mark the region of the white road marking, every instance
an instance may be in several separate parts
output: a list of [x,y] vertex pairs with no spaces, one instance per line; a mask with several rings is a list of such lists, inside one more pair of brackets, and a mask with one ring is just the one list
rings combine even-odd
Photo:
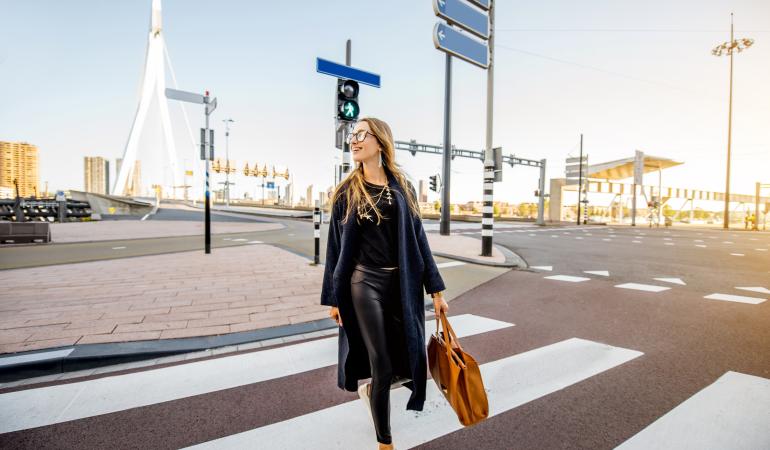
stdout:
[[686,284],[682,279],[678,278],[675,278],[664,277],[660,278],[654,278],[654,280],[664,282],[681,285],[686,285]]
[[602,241],[612,241],[612,239],[607,238],[603,238]]
[[744,254],[740,253],[730,253],[731,256],[744,256]]
[[576,236],[575,239],[577,240],[581,240],[584,238],[582,237]]
[[708,246],[701,244],[697,244],[694,246],[702,248],[706,248]]
[[4,367],[17,364],[29,362],[36,362],[54,359],[63,358],[69,355],[74,349],[74,347],[51,351],[40,352],[15,356],[11,356],[0,358],[0,367]]
[[262,244],[263,242],[264,241],[255,240],[253,241],[249,241],[246,243],[251,244]]
[[557,238],[560,236],[556,235],[551,235],[552,238]]
[[120,246],[116,247],[112,247],[113,250],[121,250],[127,248],[124,246]]
[[762,287],[736,287],[736,289],[748,291],[755,292],[763,294],[770,294],[770,290],[766,288]]
[[634,243],[639,244],[643,242],[641,241],[640,241],[635,240],[631,242]]
[[646,428],[619,446],[618,450],[667,449],[757,449],[770,447],[767,427],[770,416],[770,380],[755,376],[730,371],[658,419]]
[[704,297],[705,299],[727,301],[744,303],[753,304],[760,304],[766,301],[766,299],[734,295],[728,294],[715,293]]
[[529,234],[530,238],[531,237],[537,236],[534,234]]
[[225,241],[229,241],[233,239],[231,238],[223,238],[222,240]]
[[671,241],[672,239],[667,237],[662,239],[665,241]]
[[666,243],[663,244],[669,246],[674,246],[675,244],[670,242],[666,242]]
[[584,271],[584,273],[595,275],[608,277],[610,275],[608,271]]
[[723,244],[733,244],[733,242],[729,241],[723,241]]
[[461,261],[448,261],[450,262],[445,262],[436,264],[438,268],[446,268],[450,267],[466,265],[468,263]]
[[697,242],[701,243],[705,241],[698,239],[697,239],[695,240],[693,241],[695,242]]
[[[641,356],[640,352],[576,338],[567,340],[481,365],[480,369],[489,404],[489,417],[495,416],[599,374]],[[376,440],[371,417],[362,401],[357,399],[352,401],[197,445],[192,448],[240,449],[254,447],[255,443],[269,443],[272,450],[306,448],[309,442],[322,442],[325,449],[351,449],[370,448]],[[407,411],[404,406],[412,392],[403,387],[391,391],[391,429],[395,429],[393,443],[396,448],[411,448],[464,428],[438,389],[435,382],[430,378],[427,385],[425,405],[421,412]],[[344,424],[343,428],[329,424]]]
[[557,275],[553,276],[547,276],[543,278],[557,281],[574,282],[576,283],[590,280],[590,278],[573,276],[563,275]]
[[[24,390],[0,394],[0,434],[95,416],[223,390],[286,376],[337,364],[338,358],[338,336],[278,348],[214,359],[66,384]],[[469,314],[448,317],[458,337],[484,333],[514,326],[514,324]],[[427,319],[425,325],[427,343],[435,327],[435,319]]]
[[247,239],[243,238],[239,238],[235,239],[232,239],[232,241],[236,242],[240,242],[247,241]]
[[670,288],[661,286],[643,284],[635,283],[627,283],[623,284],[614,286],[617,288],[636,290],[651,292],[659,292],[671,289]]
[[554,267],[550,266],[531,266],[530,268],[538,270],[547,271],[552,271]]
[[757,248],[753,250],[758,251],[764,252],[768,250],[764,248]]

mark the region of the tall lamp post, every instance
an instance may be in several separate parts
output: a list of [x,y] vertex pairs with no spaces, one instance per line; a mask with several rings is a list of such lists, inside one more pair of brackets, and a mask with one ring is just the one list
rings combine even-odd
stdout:
[[[228,119],[223,119],[226,129],[226,159],[228,163],[228,170],[229,168],[229,125],[235,121],[230,118],[226,118]],[[230,189],[229,176],[230,170],[226,171],[225,192],[225,198],[226,206],[230,207],[229,206],[230,196]],[[233,170],[234,173],[234,167]]]
[[721,56],[725,54],[729,56],[730,64],[729,99],[728,126],[727,158],[726,171],[726,182],[724,208],[723,228],[728,230],[729,226],[730,179],[731,155],[731,136],[732,114],[732,99],[733,77],[733,52],[739,53],[748,48],[754,43],[753,39],[744,38],[735,40],[734,35],[733,15],[731,12],[731,22],[730,41],[724,43],[716,47],[712,50],[712,54],[716,56]]

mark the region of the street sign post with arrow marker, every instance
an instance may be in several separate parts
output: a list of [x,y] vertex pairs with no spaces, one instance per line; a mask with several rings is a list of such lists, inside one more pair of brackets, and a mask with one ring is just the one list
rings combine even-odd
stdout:
[[470,32],[483,39],[489,38],[489,24],[487,15],[475,8],[460,0],[433,0],[433,6],[435,14],[439,17]]
[[445,24],[441,23],[437,23],[434,28],[433,39],[436,48],[471,63],[484,69],[488,68],[489,57],[486,45],[470,37],[465,35]]

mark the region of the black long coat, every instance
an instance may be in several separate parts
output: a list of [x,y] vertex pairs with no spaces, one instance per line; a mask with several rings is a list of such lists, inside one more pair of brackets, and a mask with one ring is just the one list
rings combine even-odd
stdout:
[[[426,294],[443,291],[445,286],[432,255],[420,218],[411,213],[402,187],[391,173],[386,169],[389,185],[398,206],[398,258],[400,289],[405,333],[407,373],[399,373],[394,361],[395,375],[402,375],[413,380],[403,385],[412,391],[406,409],[421,411],[425,400],[427,373],[427,358],[425,340],[425,315],[423,287]],[[358,249],[358,234],[360,230],[353,210],[345,225],[341,223],[345,210],[344,195],[332,206],[332,215],[330,221],[321,298],[321,304],[338,307],[342,322],[339,332],[338,347],[338,388],[356,392],[359,380],[371,377],[368,354],[362,339],[358,322],[352,306],[350,288],[350,278],[355,266],[354,257]],[[410,182],[408,187],[415,194],[414,186]]]

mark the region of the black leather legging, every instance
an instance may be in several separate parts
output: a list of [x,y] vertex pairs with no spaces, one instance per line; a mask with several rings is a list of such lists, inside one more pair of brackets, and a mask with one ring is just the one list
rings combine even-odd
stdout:
[[390,431],[390,386],[396,372],[394,365],[403,361],[403,355],[397,354],[405,349],[404,341],[403,318],[400,295],[398,269],[390,270],[357,264],[351,276],[351,298],[364,343],[369,355],[372,380],[370,403],[377,440],[384,444],[390,444],[392,439]]

